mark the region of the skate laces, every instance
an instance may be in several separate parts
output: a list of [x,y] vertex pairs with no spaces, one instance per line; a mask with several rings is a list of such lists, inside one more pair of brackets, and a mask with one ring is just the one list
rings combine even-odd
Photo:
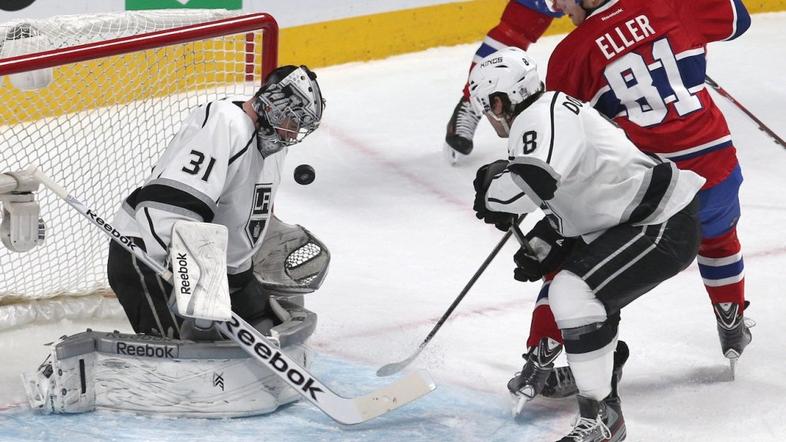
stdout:
[[562,389],[562,388],[567,386],[571,386],[576,383],[573,378],[572,371],[567,367],[557,367],[554,369],[555,375],[555,379],[556,383],[554,386],[556,390]]
[[583,441],[597,429],[600,429],[603,439],[611,439],[612,433],[603,421],[600,415],[594,419],[583,417],[578,415],[574,424],[574,428],[566,437],[574,440],[575,441]]
[[470,102],[468,101],[462,100],[460,105],[457,109],[456,113],[455,130],[456,134],[468,139],[472,139],[481,117],[475,113]]

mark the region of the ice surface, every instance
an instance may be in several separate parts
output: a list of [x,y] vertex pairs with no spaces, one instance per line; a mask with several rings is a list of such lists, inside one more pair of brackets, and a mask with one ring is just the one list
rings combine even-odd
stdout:
[[[291,152],[275,211],[285,222],[304,224],[332,250],[332,270],[321,290],[306,300],[321,319],[311,345],[320,354],[313,371],[343,394],[359,394],[388,381],[373,377],[375,368],[410,355],[501,237],[501,233],[477,221],[472,214],[472,178],[477,167],[505,155],[505,145],[484,122],[476,138],[476,150],[465,164],[449,168],[440,157],[444,126],[458,98],[475,45],[466,45],[401,56],[378,62],[352,64],[322,69],[318,73],[328,104],[323,127]],[[308,404],[298,403],[269,416],[222,421],[165,419],[97,412],[78,416],[36,416],[25,407],[19,372],[33,369],[47,352],[41,344],[84,328],[129,330],[122,321],[67,322],[0,332],[0,421],[0,440],[252,440],[302,441],[554,440],[568,432],[576,408],[573,400],[533,400],[519,420],[512,420],[505,382],[518,369],[538,284],[519,284],[512,279],[512,245],[507,245],[413,367],[428,367],[440,387],[432,395],[370,423],[343,429]],[[620,332],[632,349],[620,390],[630,441],[780,441],[786,433],[786,306],[784,300],[786,249],[783,226],[786,221],[786,151],[772,142],[725,99],[716,97],[730,123],[745,175],[739,231],[745,255],[749,316],[757,320],[752,343],[738,364],[736,381],[728,382],[728,365],[720,352],[713,315],[695,265],[624,309]],[[786,92],[782,74],[786,69],[786,13],[754,15],[752,30],[736,41],[709,46],[709,74],[775,131],[786,137],[786,122],[782,110]],[[303,188],[290,179],[291,171],[302,162],[316,167],[316,182]],[[559,36],[539,41],[530,51],[543,67]]]

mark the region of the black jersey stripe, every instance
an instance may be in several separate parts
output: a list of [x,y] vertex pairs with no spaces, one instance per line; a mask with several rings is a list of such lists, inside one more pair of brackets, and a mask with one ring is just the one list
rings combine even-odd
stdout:
[[519,177],[528,185],[539,199],[543,201],[547,201],[553,198],[558,187],[558,180],[553,177],[548,171],[534,164],[520,163],[513,163],[508,166],[508,170]]
[[255,134],[252,134],[251,138],[247,143],[243,149],[233,156],[230,159],[228,163],[230,165],[236,160],[244,154],[249,148],[249,147],[256,137],[256,132],[253,133]]
[[155,227],[149,212],[148,208],[144,208],[144,212],[149,225],[149,229],[151,233],[154,238],[162,248],[164,251],[168,251],[168,247],[164,242],[158,235],[156,232]]
[[555,130],[555,125],[554,121],[555,119],[554,112],[555,106],[559,92],[555,92],[550,105],[550,142],[548,155],[545,163],[550,163],[553,151],[554,144]]
[[193,212],[201,216],[204,222],[211,222],[215,215],[214,210],[203,201],[187,192],[164,184],[151,184],[142,188],[137,197],[136,205],[148,201],[161,203],[185,209]]
[[520,193],[507,200],[501,200],[496,198],[490,197],[487,201],[501,204],[506,205],[510,204],[518,200],[522,197],[526,195],[524,192],[520,192]]
[[671,183],[674,178],[674,173],[671,163],[662,163],[655,166],[652,170],[651,179],[642,199],[637,206],[632,212],[628,221],[634,224],[643,220],[653,214],[660,205],[664,197],[669,190]]
[[203,128],[204,128],[208,120],[210,112],[210,107],[211,109],[212,102],[210,102],[209,104],[208,102],[206,109],[206,113],[205,118],[201,126]]
[[138,196],[141,189],[141,187],[137,187],[126,199],[126,203],[131,207],[131,209],[135,211],[138,203]]

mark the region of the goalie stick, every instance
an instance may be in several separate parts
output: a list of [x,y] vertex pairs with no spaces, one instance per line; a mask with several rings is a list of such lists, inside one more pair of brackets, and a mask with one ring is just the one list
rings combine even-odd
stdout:
[[[331,390],[295,361],[282,352],[271,338],[267,338],[232,311],[231,318],[228,322],[217,322],[219,328],[245,351],[283,380],[303,397],[337,422],[349,425],[365,422],[409,403],[433,391],[437,387],[426,371],[414,372],[386,386],[359,397],[350,398],[342,397]],[[38,180],[120,245],[133,254],[168,282],[172,283],[174,274],[154,260],[113,227],[38,169],[32,172]]]
[[[377,370],[376,374],[381,377],[388,376],[399,372],[415,360],[436,334],[472,287],[494,258],[506,243],[512,234],[515,234],[517,238],[522,245],[527,244],[519,228],[519,225],[527,215],[526,212],[516,219],[514,223],[497,244],[456,298],[412,355],[405,359],[400,361],[384,365]],[[522,239],[518,239],[520,235]]]

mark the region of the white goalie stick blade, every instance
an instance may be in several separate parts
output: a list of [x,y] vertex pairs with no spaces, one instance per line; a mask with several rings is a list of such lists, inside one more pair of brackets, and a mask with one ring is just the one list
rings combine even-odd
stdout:
[[360,397],[346,398],[338,395],[323,384],[304,368],[279,350],[278,346],[233,313],[231,321],[218,323],[220,330],[229,336],[253,357],[276,373],[291,387],[337,422],[349,425],[362,423],[405,405],[433,391],[437,387],[427,372],[421,371],[412,373],[387,386]]
[[175,294],[177,311],[181,316],[218,321],[228,321],[232,316],[226,269],[227,228],[223,225],[186,221],[176,221],[172,231],[172,241],[169,250],[173,276],[173,290]]

